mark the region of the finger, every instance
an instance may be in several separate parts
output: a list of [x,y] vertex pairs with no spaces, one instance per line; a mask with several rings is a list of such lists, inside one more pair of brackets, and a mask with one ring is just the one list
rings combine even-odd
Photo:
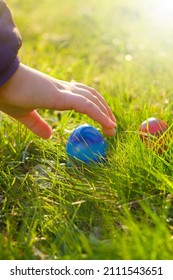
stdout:
[[110,117],[109,112],[107,108],[108,107],[104,105],[106,104],[103,104],[97,96],[92,94],[92,93],[87,90],[80,88],[81,89],[75,88],[75,92],[74,93],[85,97],[87,99],[91,101],[97,105],[100,109],[105,114],[109,117]]
[[67,110],[69,110],[73,109],[78,112],[88,115],[91,118],[96,121],[103,127],[110,129],[114,128],[116,125],[116,123],[111,119],[94,103],[90,100],[86,98],[83,96],[77,94],[73,94],[70,92],[66,92],[66,94],[64,94],[63,103],[63,108]]
[[111,108],[108,105],[106,101],[103,96],[98,93],[94,88],[86,86],[86,85],[79,83],[74,83],[74,84],[76,87],[84,89],[90,92],[92,95],[97,97],[100,101],[106,108],[109,114],[109,115],[114,122],[116,121],[116,119],[112,112]]
[[32,111],[32,112],[23,117],[17,118],[20,122],[21,122],[34,133],[39,136],[43,138],[44,139],[48,139],[52,135],[52,131],[50,127],[41,117],[36,111]]
[[116,128],[109,129],[104,127],[103,128],[103,132],[105,136],[114,136],[116,133]]

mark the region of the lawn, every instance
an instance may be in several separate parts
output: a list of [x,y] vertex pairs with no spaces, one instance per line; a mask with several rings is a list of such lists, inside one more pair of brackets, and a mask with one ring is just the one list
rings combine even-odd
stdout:
[[92,165],[70,164],[65,149],[67,139],[74,128],[85,123],[91,124],[101,131],[99,125],[84,115],[74,112],[54,112],[40,109],[40,113],[53,128],[53,137],[48,140],[43,140],[33,134],[22,125],[3,114],[0,115],[0,246],[0,259],[124,259],[173,259],[173,141],[171,137],[166,149],[161,154],[154,150],[148,149],[139,137],[139,127],[142,122],[151,116],[162,119],[169,124],[169,132],[172,132],[173,114],[173,28],[171,10],[158,9],[157,1],[117,0],[57,0],[27,1],[9,0],[8,4],[12,11],[16,23],[23,37],[23,46],[19,53],[22,62],[57,78],[70,81],[75,80],[93,86],[105,97],[116,117],[118,126],[116,137],[106,138],[108,151],[106,163]]

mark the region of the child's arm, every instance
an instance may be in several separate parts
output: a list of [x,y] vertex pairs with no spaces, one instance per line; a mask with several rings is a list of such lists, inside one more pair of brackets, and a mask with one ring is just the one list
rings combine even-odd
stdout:
[[52,132],[50,127],[39,115],[35,110],[39,108],[45,108],[57,110],[67,110],[72,109],[87,115],[102,125],[103,131],[107,136],[111,136],[115,134],[115,119],[108,105],[101,95],[100,95],[93,89],[82,84],[76,83],[71,83],[55,79],[51,77],[26,66],[22,65],[17,57],[18,50],[21,45],[21,37],[12,20],[11,14],[4,1],[0,0],[0,110],[13,117],[23,123],[32,131],[38,135],[46,139],[49,138]]
[[0,0],[0,86],[1,86],[10,79],[15,72],[19,66],[19,59],[17,56],[18,51],[21,46],[22,41],[19,32],[15,26],[10,11],[3,0]]

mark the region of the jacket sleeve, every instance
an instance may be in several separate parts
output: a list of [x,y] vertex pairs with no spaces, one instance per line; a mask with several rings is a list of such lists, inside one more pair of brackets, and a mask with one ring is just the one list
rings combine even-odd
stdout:
[[1,86],[10,79],[17,69],[19,65],[19,59],[17,56],[18,51],[21,46],[22,42],[21,37],[13,21],[11,13],[4,0],[0,0],[0,86]]

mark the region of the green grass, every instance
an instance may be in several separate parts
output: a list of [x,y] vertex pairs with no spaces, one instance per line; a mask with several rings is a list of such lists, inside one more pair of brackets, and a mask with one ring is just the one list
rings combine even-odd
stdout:
[[117,135],[113,138],[107,138],[108,148],[108,161],[104,164],[89,166],[68,165],[65,147],[69,132],[79,125],[87,122],[99,128],[98,124],[86,117],[74,112],[52,112],[44,110],[40,112],[53,128],[54,132],[52,139],[45,141],[34,135],[22,125],[1,114],[0,129],[0,251],[0,259],[173,259],[173,190],[173,142],[171,138],[166,151],[161,154],[146,148],[139,138],[138,130],[142,121],[151,116],[158,117],[166,121],[172,131],[173,97],[173,69],[172,65],[173,45],[173,25],[166,25],[157,18],[153,19],[148,1],[140,1],[110,0],[81,1],[77,0],[44,0],[36,3],[32,0],[27,1],[11,0],[7,2],[12,11],[23,38],[23,46],[20,52],[22,62],[58,78],[66,80],[76,80],[92,86],[102,93],[111,107],[117,119],[118,127]]

